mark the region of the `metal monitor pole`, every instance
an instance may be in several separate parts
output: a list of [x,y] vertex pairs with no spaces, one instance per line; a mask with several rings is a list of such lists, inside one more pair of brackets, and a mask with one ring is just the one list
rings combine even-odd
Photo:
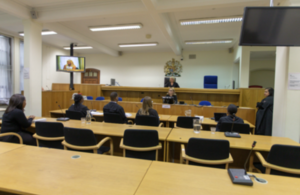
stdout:
[[[73,81],[74,73],[72,72],[70,72],[70,84],[69,88],[70,90],[74,90],[74,86]],[[74,45],[72,42],[70,45],[70,56],[73,56],[73,49]]]

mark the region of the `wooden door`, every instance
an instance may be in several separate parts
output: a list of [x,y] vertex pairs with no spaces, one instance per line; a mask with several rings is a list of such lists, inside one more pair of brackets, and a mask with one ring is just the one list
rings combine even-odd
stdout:
[[88,68],[90,69],[86,69],[86,72],[81,74],[81,83],[84,84],[82,83],[96,84],[100,84],[100,70],[96,69]]

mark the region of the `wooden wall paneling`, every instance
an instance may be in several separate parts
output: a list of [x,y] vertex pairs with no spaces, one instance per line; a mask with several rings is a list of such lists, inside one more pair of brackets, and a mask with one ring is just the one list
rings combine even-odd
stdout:
[[239,90],[241,90],[241,105],[239,106],[245,107],[249,107],[256,108],[256,104],[257,102],[261,102],[265,97],[264,96],[264,90],[266,89],[256,88],[244,88]]
[[50,117],[50,113],[49,112],[52,108],[52,94],[51,96],[52,92],[50,91],[45,91],[43,92],[42,93],[42,117]]

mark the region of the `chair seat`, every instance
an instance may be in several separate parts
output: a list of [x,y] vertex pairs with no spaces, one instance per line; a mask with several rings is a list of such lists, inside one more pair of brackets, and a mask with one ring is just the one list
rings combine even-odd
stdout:
[[[271,169],[271,174],[273,175],[286,176],[300,178],[300,175],[287,173]],[[267,172],[266,171],[266,168],[261,164],[263,163],[253,163],[254,167],[258,169],[263,173]]]

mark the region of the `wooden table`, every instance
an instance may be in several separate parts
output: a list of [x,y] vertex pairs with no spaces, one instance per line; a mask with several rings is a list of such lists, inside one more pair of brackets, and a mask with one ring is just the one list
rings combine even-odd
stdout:
[[212,195],[240,195],[244,194],[263,195],[271,194],[274,195],[284,195],[282,194],[296,195],[300,194],[299,183],[300,185],[300,179],[297,178],[260,174],[255,173],[256,176],[267,180],[268,184],[260,184],[253,180],[254,186],[249,186],[237,185],[232,183],[226,170],[213,168],[209,168],[197,166],[176,164],[156,162],[154,161],[151,165],[148,171],[136,193],[136,195],[164,195],[169,194],[176,195],[180,195],[184,194],[189,195],[199,194]]
[[[217,139],[228,140],[230,143],[230,148],[250,151],[253,141],[257,142],[254,150],[257,151],[269,152],[273,144],[277,144],[290,145],[300,146],[300,144],[294,141],[289,138],[282,137],[268,136],[256,135],[240,134],[242,138],[234,138],[226,137],[223,132],[216,132],[213,134],[209,131],[202,131],[201,130],[199,134],[195,134],[192,129],[177,128],[173,128],[167,139],[167,143],[166,160],[168,163],[170,151],[170,142],[177,143],[181,144],[181,143],[185,144],[188,143],[189,139],[193,137],[194,138]],[[251,156],[249,170],[251,171],[253,167],[252,166],[254,155]]]
[[0,154],[2,154],[6,152],[8,152],[15,149],[22,147],[24,147],[24,145],[11,143],[4,142],[0,142]]
[[[127,158],[70,151],[34,147],[30,146],[25,146],[0,155],[0,191],[21,194],[50,194],[77,195],[88,194],[92,195],[99,194],[114,194],[118,195],[123,194],[125,195],[134,194],[146,173],[152,161],[142,160]],[[73,154],[82,156],[77,159],[72,159]]]

